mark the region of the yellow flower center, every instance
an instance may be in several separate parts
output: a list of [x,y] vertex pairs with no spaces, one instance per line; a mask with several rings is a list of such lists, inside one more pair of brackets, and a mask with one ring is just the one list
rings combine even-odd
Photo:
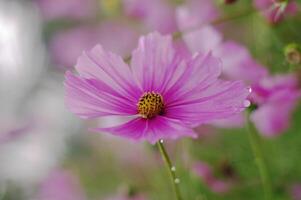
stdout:
[[141,96],[137,105],[138,107],[138,113],[144,118],[145,118],[149,119],[154,117],[163,113],[164,109],[163,97],[158,93],[152,92],[146,92]]

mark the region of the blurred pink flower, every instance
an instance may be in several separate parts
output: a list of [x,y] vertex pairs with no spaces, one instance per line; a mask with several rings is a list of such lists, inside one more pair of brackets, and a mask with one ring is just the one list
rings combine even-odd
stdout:
[[142,21],[144,26],[146,26],[148,32],[149,31],[158,31],[161,33],[171,33],[175,31],[176,31],[176,27],[175,16],[174,10],[170,4],[169,6],[169,2],[165,0],[122,0],[124,5],[125,14],[129,16],[137,19]]
[[301,200],[301,184],[297,183],[293,185],[292,185],[290,189],[290,193],[292,200]]
[[189,0],[183,5],[178,7],[176,11],[176,17],[178,26],[181,31],[185,31],[191,29],[197,28],[203,25],[207,24],[211,22],[219,16],[219,12],[215,6],[213,1],[211,0]]
[[[274,136],[280,134],[288,128],[290,119],[291,113],[299,97],[299,91],[297,88],[297,81],[295,77],[291,75],[286,75],[270,76],[267,69],[256,62],[252,57],[247,49],[241,45],[233,41],[229,41],[223,42],[221,34],[215,29],[212,26],[206,25],[197,30],[185,33],[183,38],[191,52],[200,52],[202,53],[211,50],[213,55],[219,57],[223,64],[222,77],[228,80],[243,80],[252,86],[253,92],[251,96],[251,100],[258,105],[258,109],[252,113],[251,118],[258,130],[263,134],[267,136]],[[227,119],[213,121],[213,125],[220,127],[242,127],[244,121],[244,117],[241,113],[237,115]]]
[[138,48],[133,51],[130,67],[124,62],[122,58],[112,53],[104,51],[100,45],[85,53],[79,58],[76,66],[79,76],[74,75],[70,72],[66,73],[65,87],[66,93],[66,105],[72,112],[83,118],[97,118],[107,116],[121,116],[135,118],[121,125],[108,128],[96,128],[95,131],[105,131],[120,136],[137,140],[145,140],[154,143],[160,139],[171,138],[177,138],[185,136],[196,136],[192,128],[200,124],[207,123],[213,120],[228,117],[240,112],[245,109],[244,102],[249,93],[249,89],[240,81],[223,81],[218,79],[221,72],[221,62],[210,54],[197,54],[186,60],[174,50],[171,36],[162,36],[157,33],[152,33],[140,38]]
[[35,0],[36,3],[42,14],[46,20],[54,20],[63,18],[72,19],[76,19],[76,20],[94,17],[96,15],[97,9],[97,2],[94,0],[41,0]]
[[296,78],[291,74],[287,75],[278,75],[265,78],[260,81],[252,87],[253,91],[251,99],[258,107],[251,115],[251,119],[259,131],[266,136],[275,136],[285,131],[289,127],[289,123],[291,118],[292,112],[298,101],[300,97],[300,92]]
[[50,52],[53,60],[55,64],[62,68],[74,66],[76,62],[76,58],[85,50],[93,47],[93,45],[97,42],[97,32],[95,27],[76,27],[76,28],[56,33],[50,42]]
[[297,3],[296,4],[295,0],[288,0],[288,2],[277,0],[254,0],[254,4],[257,9],[261,11],[262,11],[263,15],[266,17],[269,22],[274,23],[278,22],[279,21],[283,18],[283,16],[287,14],[293,15],[298,12],[296,11],[298,10]]
[[236,42],[232,41],[223,41],[223,35],[213,27],[209,25],[205,25],[197,30],[188,32],[183,35],[183,38],[192,53],[199,52],[203,53],[205,52],[212,51],[213,55],[220,58],[223,64],[222,74],[223,78],[231,80],[244,80],[246,83],[251,84],[255,83],[264,77],[268,75],[267,69],[256,62],[252,57],[248,50],[242,45]]
[[107,21],[98,26],[82,26],[72,29],[56,33],[50,43],[50,48],[51,54],[55,63],[61,67],[70,67],[75,65],[77,59],[81,54],[84,50],[91,49],[96,43],[100,43],[107,49],[124,57],[127,57],[135,46],[138,39],[138,34],[125,25],[120,23]]
[[210,166],[206,163],[199,161],[194,164],[193,169],[194,173],[201,178],[206,185],[214,192],[219,193],[224,193],[228,192],[231,188],[231,183],[228,181],[224,180],[220,180],[214,176],[214,175]]
[[76,179],[69,173],[66,171],[58,170],[50,173],[48,177],[42,182],[41,187],[36,200],[84,200],[85,198],[80,186]]

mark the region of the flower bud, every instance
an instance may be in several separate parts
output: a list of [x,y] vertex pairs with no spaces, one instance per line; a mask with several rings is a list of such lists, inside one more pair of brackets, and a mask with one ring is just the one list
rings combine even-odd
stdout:
[[285,48],[284,52],[287,62],[293,65],[301,64],[301,50],[300,46],[294,43],[290,43],[292,44],[288,44]]

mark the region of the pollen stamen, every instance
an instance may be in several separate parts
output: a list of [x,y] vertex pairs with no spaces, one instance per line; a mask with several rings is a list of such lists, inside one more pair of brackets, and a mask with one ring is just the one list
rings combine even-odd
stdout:
[[145,118],[149,119],[154,117],[163,113],[164,109],[163,97],[158,93],[152,92],[146,92],[141,96],[137,105],[138,107],[138,113],[144,118]]

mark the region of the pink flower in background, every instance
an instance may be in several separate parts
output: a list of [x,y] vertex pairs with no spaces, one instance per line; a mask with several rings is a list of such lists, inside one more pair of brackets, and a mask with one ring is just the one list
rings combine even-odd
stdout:
[[148,32],[149,31],[153,31],[155,30],[160,32],[161,33],[171,33],[176,31],[176,27],[175,16],[174,10],[167,0],[163,0],[122,0],[124,9],[126,15],[142,21],[144,27],[145,26]]
[[[246,84],[251,84],[254,92],[251,96],[251,100],[258,105],[258,109],[251,114],[251,119],[259,131],[266,136],[274,136],[284,132],[289,127],[289,123],[292,111],[298,101],[299,95],[296,78],[290,75],[269,76],[267,69],[256,62],[245,47],[233,41],[229,41],[223,42],[221,34],[217,30],[210,26],[206,25],[197,30],[185,33],[183,38],[191,52],[205,52],[209,50],[212,50],[213,55],[219,57],[223,64],[222,77],[228,80],[244,80]],[[232,116],[231,118],[213,121],[212,124],[218,127],[242,127],[244,123],[244,117],[241,113],[236,116]]]
[[66,106],[74,113],[85,119],[109,116],[121,116],[134,118],[123,124],[107,128],[97,128],[93,130],[109,132],[116,135],[137,140],[145,140],[154,143],[160,139],[171,138],[178,138],[184,136],[196,136],[192,128],[200,124],[207,123],[213,120],[225,118],[240,112],[245,109],[246,98],[251,91],[240,81],[223,81],[218,79],[221,72],[221,62],[210,54],[196,54],[192,57],[187,59],[178,54],[173,47],[171,36],[162,36],[156,32],[140,38],[138,48],[133,51],[130,67],[125,63],[121,57],[106,51],[99,45],[89,51],[84,52],[77,62],[76,69],[79,75],[75,75],[70,72],[66,73],[65,87],[66,93]]
[[199,28],[200,26],[205,25],[211,22],[216,19],[219,15],[219,12],[214,4],[215,3],[211,0],[189,0],[183,5],[178,7],[176,11],[176,14],[177,24],[180,30],[186,32],[184,31],[189,31],[189,29]]
[[76,62],[76,58],[86,49],[91,49],[97,41],[97,31],[95,27],[89,27],[85,26],[83,27],[78,27],[60,32],[57,32],[53,37],[50,42],[50,52],[53,60],[55,64],[62,68],[74,66]]
[[223,35],[213,27],[209,25],[205,25],[207,26],[203,26],[197,30],[188,32],[183,35],[183,38],[191,52],[205,52],[212,51],[213,55],[220,58],[223,64],[222,74],[223,78],[231,80],[244,80],[246,83],[251,84],[255,83],[259,80],[268,75],[267,69],[256,62],[252,57],[248,50],[242,45],[236,42],[232,41],[223,41]]
[[79,184],[75,178],[69,173],[65,171],[59,170],[50,173],[48,177],[42,183],[36,200],[85,200],[85,198],[83,192],[80,187]]
[[269,22],[274,23],[278,22],[279,21],[283,18],[284,15],[288,14],[293,15],[297,13],[298,8],[297,4],[295,0],[288,0],[288,2],[277,0],[254,0],[254,4],[257,9],[261,11],[262,11],[263,15],[266,17]]
[[76,19],[76,20],[94,17],[96,15],[97,9],[97,2],[94,0],[41,0],[35,0],[36,3],[42,14],[46,20],[54,20],[63,18],[72,19]]
[[52,39],[50,43],[50,50],[54,63],[62,67],[70,67],[75,65],[77,59],[81,54],[84,50],[91,49],[96,43],[100,43],[107,49],[124,57],[129,56],[131,51],[135,46],[137,42],[138,38],[138,34],[129,27],[120,23],[107,21],[103,23],[98,26],[80,26],[75,28],[60,32],[56,33]]
[[198,161],[200,162],[195,163],[193,167],[193,170],[196,175],[200,177],[203,181],[213,192],[220,193],[224,193],[228,192],[231,188],[231,183],[228,181],[224,180],[220,180],[214,176],[213,172],[211,168],[208,164]]
[[271,136],[275,136],[285,131],[289,127],[289,123],[291,118],[292,112],[298,101],[300,97],[300,91],[297,86],[297,81],[295,75],[277,75],[275,76],[267,77],[258,82],[258,84],[252,87],[253,91],[251,99],[258,107],[251,115],[251,119],[257,128],[263,135],[271,137]]

